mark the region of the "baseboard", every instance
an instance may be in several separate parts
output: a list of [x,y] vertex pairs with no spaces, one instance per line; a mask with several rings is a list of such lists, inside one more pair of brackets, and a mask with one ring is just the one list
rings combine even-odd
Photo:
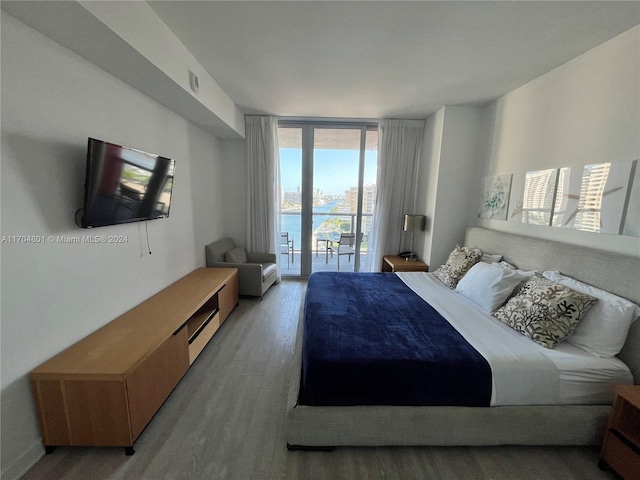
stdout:
[[30,469],[45,455],[45,450],[39,438],[14,462],[8,468],[4,469],[7,465],[2,465],[3,469],[0,474],[0,480],[18,480]]

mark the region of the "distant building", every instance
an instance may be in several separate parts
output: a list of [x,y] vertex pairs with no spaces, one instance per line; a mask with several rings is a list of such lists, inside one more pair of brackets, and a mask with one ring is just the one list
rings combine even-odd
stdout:
[[298,190],[294,192],[284,192],[284,196],[283,201],[284,204],[293,205],[301,205],[301,195],[300,188],[298,188]]
[[[302,194],[299,186],[296,191],[292,191],[284,192],[282,197],[282,201],[283,205],[289,206],[296,206],[300,207],[302,203]],[[326,200],[323,191],[319,189],[313,189],[313,206],[322,205],[326,203]]]
[[[376,184],[366,185],[363,188],[363,195],[362,212],[365,214],[369,214],[373,213],[377,191]],[[352,213],[357,212],[358,187],[352,187],[345,192],[345,204],[349,205]]]

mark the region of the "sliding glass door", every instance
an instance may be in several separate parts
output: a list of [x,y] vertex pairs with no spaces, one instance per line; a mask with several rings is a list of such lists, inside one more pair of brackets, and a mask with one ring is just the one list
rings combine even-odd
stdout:
[[302,197],[302,128],[296,127],[281,128],[279,130],[281,189],[281,216],[280,221],[281,235],[280,250],[281,272],[285,275],[301,275],[301,269],[302,223],[301,209]]
[[365,124],[334,125],[305,123],[301,124],[281,122],[279,133],[282,189],[281,220],[282,239],[281,262],[283,275],[308,275],[315,271],[358,271],[364,263],[375,202],[377,166],[377,126]]

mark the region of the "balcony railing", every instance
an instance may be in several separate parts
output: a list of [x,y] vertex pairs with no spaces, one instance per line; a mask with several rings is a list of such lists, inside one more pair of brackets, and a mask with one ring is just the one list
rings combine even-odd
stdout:
[[[326,246],[327,245],[320,243],[327,239],[334,241],[338,241],[340,237],[340,233],[355,233],[355,220],[358,214],[351,212],[347,213],[337,212],[313,212],[313,228],[311,249],[313,253],[324,253]],[[281,224],[281,228],[283,232],[288,232],[290,240],[293,240],[294,251],[299,252],[301,244],[301,223],[286,219],[295,216],[301,218],[301,211],[284,211],[280,213],[282,217]],[[363,213],[361,226],[363,237],[360,248],[361,252],[366,252],[371,225],[372,213]],[[332,218],[338,219],[342,222],[334,228],[329,225],[325,225],[326,220]]]

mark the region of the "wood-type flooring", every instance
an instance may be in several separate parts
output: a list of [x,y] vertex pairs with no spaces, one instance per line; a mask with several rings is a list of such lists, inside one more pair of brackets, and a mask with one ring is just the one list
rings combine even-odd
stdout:
[[304,281],[285,280],[271,288],[262,300],[242,297],[238,306],[217,333],[136,442],[134,456],[125,456],[123,448],[57,448],[52,454],[46,455],[24,476],[22,480],[92,480],[158,480],[201,479],[258,480],[279,479],[314,480],[373,480],[490,479],[494,480],[539,479],[593,480],[615,478],[610,472],[602,472],[597,468],[598,447],[411,447],[337,448],[332,452],[287,451],[284,433],[284,422],[289,370],[292,359],[299,312],[306,285]]

